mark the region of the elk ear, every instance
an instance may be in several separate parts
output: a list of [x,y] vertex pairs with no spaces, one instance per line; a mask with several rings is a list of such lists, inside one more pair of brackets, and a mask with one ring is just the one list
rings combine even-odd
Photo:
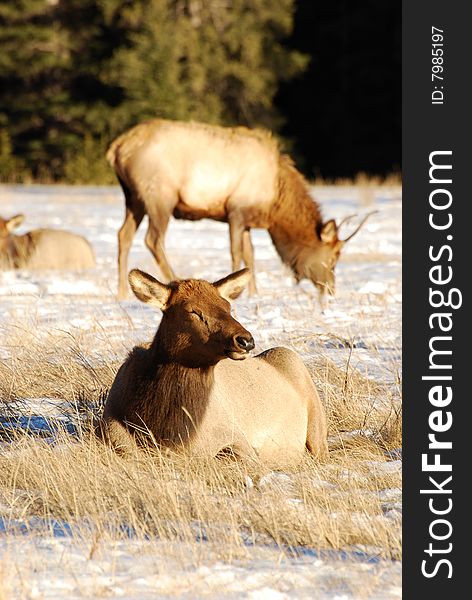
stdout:
[[231,274],[224,278],[213,283],[222,297],[229,301],[237,298],[242,292],[250,280],[251,274],[250,269],[245,268]]
[[332,219],[324,223],[321,229],[320,236],[322,241],[328,243],[333,242],[337,240],[337,232],[338,228],[334,219]]
[[25,218],[24,214],[19,214],[14,216],[7,221],[6,222],[6,227],[9,232],[11,232],[22,224]]
[[128,279],[133,292],[138,299],[143,302],[157,307],[164,311],[167,307],[167,304],[170,296],[171,290],[168,286],[160,282],[150,275],[134,268],[128,275]]

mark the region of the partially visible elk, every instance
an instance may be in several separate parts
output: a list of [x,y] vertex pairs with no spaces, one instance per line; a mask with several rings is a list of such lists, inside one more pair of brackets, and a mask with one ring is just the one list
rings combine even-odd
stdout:
[[126,453],[136,446],[150,444],[203,456],[214,456],[229,452],[238,457],[253,458],[276,467],[298,462],[307,448],[316,457],[327,457],[327,428],[324,410],[309,373],[300,357],[294,351],[280,347],[272,348],[254,357],[247,356],[254,347],[253,337],[231,314],[229,301],[240,295],[250,278],[249,269],[243,269],[212,284],[203,280],[187,279],[164,284],[142,271],[131,270],[128,281],[137,299],[163,310],[163,317],[151,344],[135,347],[119,370],[106,400],[102,419],[97,424],[97,434],[119,452]]
[[[125,219],[118,236],[119,246],[118,259],[119,281],[118,296],[123,299],[127,294],[127,259],[133,238],[145,214],[150,218],[145,241],[167,281],[176,278],[164,252],[164,238],[170,217],[193,220],[207,218],[229,223],[232,270],[239,269],[242,260],[254,273],[253,249],[250,237],[250,228],[267,229],[282,261],[290,266],[297,281],[307,278],[313,282],[323,298],[324,293],[335,294],[334,270],[344,244],[355,235],[366,221],[366,216],[351,235],[343,240],[339,238],[339,227],[333,219],[323,222],[319,207],[310,195],[307,183],[288,156],[280,153],[277,143],[268,132],[243,128],[226,128],[191,122],[153,120],[135,126],[117,138],[108,149],[107,158],[114,169],[125,195],[126,207]],[[251,293],[255,292],[255,279],[253,274],[249,287]]]
[[6,220],[0,217],[0,270],[17,269],[63,269],[80,270],[95,267],[95,258],[93,249],[87,240],[81,236],[67,231],[52,229],[38,229],[30,231],[22,235],[16,235],[12,232],[23,223],[25,216],[20,214]]

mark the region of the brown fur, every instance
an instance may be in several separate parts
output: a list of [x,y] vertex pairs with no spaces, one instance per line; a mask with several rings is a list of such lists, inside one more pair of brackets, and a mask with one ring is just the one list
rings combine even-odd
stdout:
[[[243,261],[253,272],[253,250],[250,237],[250,228],[267,228],[280,257],[292,270],[298,282],[306,277],[315,284],[321,294],[334,292],[334,271],[343,243],[338,236],[338,228],[333,220],[323,223],[319,207],[310,196],[307,183],[288,156],[281,154],[275,140],[267,132],[242,128],[224,128],[201,123],[155,120],[137,125],[117,138],[110,146],[106,156],[114,169],[125,194],[126,204],[125,220],[119,232],[119,298],[127,295],[126,275],[128,253],[135,233],[146,213],[150,217],[146,243],[167,280],[176,279],[164,251],[164,238],[170,217],[193,220],[207,218],[229,223],[232,269],[237,270]],[[256,291],[254,274],[250,283],[250,293]]]
[[93,251],[89,243],[83,237],[66,231],[51,229],[37,229],[22,235],[15,235],[11,232],[24,220],[23,215],[17,215],[8,220],[0,218],[0,270],[17,269],[74,269],[79,270],[95,267],[95,259]]
[[210,369],[189,369],[175,363],[161,364],[154,349],[146,349],[142,347],[136,347],[131,352],[125,364],[118,374],[116,380],[119,385],[120,393],[112,412],[114,418],[125,425],[136,437],[139,444],[149,443],[149,433],[161,445],[172,448],[185,443],[192,438],[205,413],[208,394],[213,382],[213,375]]
[[165,314],[151,344],[134,348],[118,372],[107,399],[102,419],[97,427],[97,433],[116,449],[125,453],[136,442],[140,444],[154,443],[160,446],[211,456],[230,450],[233,454],[260,459],[278,466],[300,460],[305,448],[318,457],[327,454],[325,414],[315,388],[301,359],[292,351],[282,348],[273,348],[253,358],[245,358],[254,345],[251,334],[231,316],[228,300],[240,294],[250,277],[247,268],[213,284],[199,280],[186,280],[165,285],[136,269],[130,273],[130,282],[137,298],[161,308]]
[[284,263],[291,267],[299,280],[303,272],[303,266],[298,264],[300,255],[304,249],[315,249],[321,242],[320,238],[321,228],[323,224],[322,217],[318,204],[311,198],[306,180],[296,169],[291,159],[286,155],[281,155],[279,162],[278,195],[270,210],[268,231],[277,250]]

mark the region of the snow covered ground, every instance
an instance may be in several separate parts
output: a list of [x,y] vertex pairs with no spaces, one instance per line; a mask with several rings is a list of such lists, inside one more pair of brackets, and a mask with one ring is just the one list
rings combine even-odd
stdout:
[[[289,560],[278,555],[275,549],[252,547],[252,561],[239,565],[205,561],[205,548],[194,567],[183,564],[184,546],[162,549],[163,542],[121,542],[97,550],[89,561],[90,551],[73,536],[40,534],[28,539],[8,534],[0,528],[0,576],[3,572],[6,597],[44,598],[115,597],[125,598],[188,597],[271,599],[308,598],[346,600],[359,597],[385,599],[400,598],[400,563],[349,556],[308,554]],[[245,295],[235,303],[235,315],[253,335],[259,351],[276,344],[294,347],[308,362],[320,353],[344,368],[347,364],[376,381],[394,385],[399,379],[401,348],[401,191],[397,188],[377,188],[368,206],[361,188],[347,187],[313,189],[327,219],[378,210],[346,247],[336,270],[337,293],[322,314],[313,285],[306,280],[296,287],[289,271],[282,266],[266,231],[253,231],[259,295],[249,298]],[[0,337],[13,324],[29,329],[34,326],[38,338],[57,332],[69,332],[83,339],[93,361],[122,359],[134,343],[150,339],[160,315],[132,298],[119,304],[115,297],[117,285],[116,267],[117,233],[125,213],[119,188],[102,188],[30,186],[0,186],[0,215],[5,218],[22,211],[27,217],[20,233],[36,227],[61,227],[87,236],[97,255],[97,268],[85,273],[56,273],[0,272]],[[228,226],[210,221],[189,222],[172,220],[166,238],[167,255],[177,275],[215,280],[230,272]],[[143,241],[146,226],[143,222],[130,252],[129,268],[136,267],[160,276]],[[0,344],[0,360],[7,357],[7,349]],[[401,510],[401,496],[392,503]],[[383,464],[398,468],[398,460]],[[357,595],[365,582],[363,596]]]
[[[89,548],[67,538],[41,538],[33,541],[23,542],[5,550],[3,570],[11,560],[17,565],[11,581],[3,580],[4,588],[11,594],[4,597],[47,598],[74,600],[82,598],[118,598],[142,600],[179,597],[190,600],[198,598],[265,600],[286,600],[293,598],[308,600],[348,600],[352,598],[401,599],[401,590],[399,584],[401,567],[399,563],[385,564],[375,562],[344,560],[338,557],[319,558],[311,556],[291,560],[281,559],[274,552],[255,551],[250,566],[211,561],[210,555],[205,565],[205,556],[200,557],[201,564],[190,569],[181,567],[182,554],[193,550],[180,543],[172,548],[168,542],[116,542],[98,550],[91,561]],[[370,579],[383,591],[369,594]]]

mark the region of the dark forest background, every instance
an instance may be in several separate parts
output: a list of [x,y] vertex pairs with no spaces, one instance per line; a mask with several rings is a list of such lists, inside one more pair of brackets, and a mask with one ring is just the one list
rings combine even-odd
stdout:
[[192,119],[227,125],[257,126],[272,129],[306,175],[328,178],[353,177],[360,172],[384,176],[400,170],[401,92],[401,7],[400,2],[364,0],[358,3],[337,0],[137,0],[0,0],[0,181],[64,181],[74,183],[114,183],[113,174],[103,158],[107,145],[120,133],[137,122],[157,116],[174,119]]

